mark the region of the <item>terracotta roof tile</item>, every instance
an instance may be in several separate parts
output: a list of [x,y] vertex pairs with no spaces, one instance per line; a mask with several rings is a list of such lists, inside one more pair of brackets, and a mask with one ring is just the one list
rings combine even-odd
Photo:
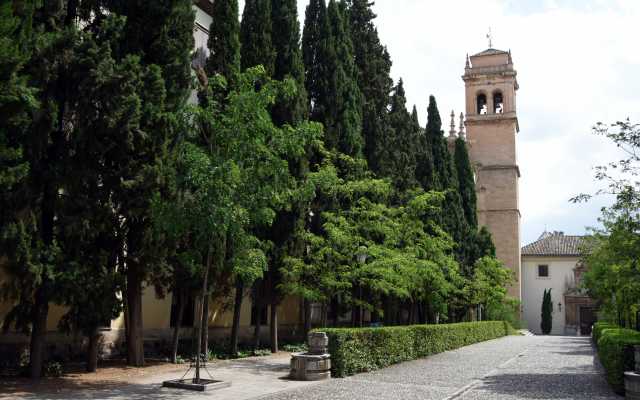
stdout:
[[580,256],[582,253],[581,249],[584,242],[585,236],[564,235],[562,232],[554,232],[552,233],[544,232],[538,240],[521,248],[521,254],[524,256]]

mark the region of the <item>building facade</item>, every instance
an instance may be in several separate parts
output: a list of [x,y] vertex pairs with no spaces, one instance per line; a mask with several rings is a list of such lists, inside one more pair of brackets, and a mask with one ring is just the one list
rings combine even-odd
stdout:
[[523,317],[527,323],[527,329],[536,334],[541,334],[541,314],[543,295],[545,290],[551,289],[551,294],[553,309],[551,335],[587,335],[591,333],[591,328],[596,319],[596,304],[580,286],[581,280],[586,267],[582,260],[584,237],[565,235],[561,232],[544,232],[537,241],[522,247],[522,271]]
[[519,88],[510,52],[490,48],[482,52],[467,58],[463,80],[465,84],[466,100],[466,133],[470,157],[476,173],[476,183],[478,218],[479,225],[487,227],[491,233],[496,247],[497,257],[514,272],[515,282],[509,289],[509,295],[517,299],[521,300],[520,219],[518,182],[520,177],[520,172],[517,161],[516,138],[519,128],[516,110],[516,92]]

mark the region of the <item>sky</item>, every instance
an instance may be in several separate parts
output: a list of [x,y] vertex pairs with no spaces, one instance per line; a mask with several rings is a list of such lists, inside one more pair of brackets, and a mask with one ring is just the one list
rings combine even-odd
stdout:
[[[522,245],[535,241],[543,231],[562,231],[566,234],[584,234],[587,227],[597,226],[601,207],[611,203],[611,198],[601,197],[587,204],[571,204],[569,199],[580,193],[592,193],[600,187],[593,180],[593,167],[619,158],[616,148],[604,138],[593,135],[591,129],[597,121],[612,122],[627,118],[640,120],[640,55],[634,43],[640,35],[640,1],[634,0],[393,0],[376,0],[374,10],[378,15],[376,22],[381,40],[387,46],[393,62],[392,73],[394,79],[403,78],[409,105],[417,104],[422,125],[426,123],[426,112],[429,94],[436,97],[446,131],[451,110],[459,114],[464,108],[464,84],[460,76],[464,73],[465,57],[485,50],[488,46],[486,35],[491,27],[494,49],[511,50],[520,88],[516,96],[520,131],[517,137],[518,161],[522,175],[520,182],[520,209],[522,216]],[[299,16],[302,21],[308,0],[299,0]]]

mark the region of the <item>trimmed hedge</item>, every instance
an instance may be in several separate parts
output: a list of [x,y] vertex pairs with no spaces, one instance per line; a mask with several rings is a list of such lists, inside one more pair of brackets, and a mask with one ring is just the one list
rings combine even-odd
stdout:
[[506,322],[498,321],[477,322],[435,325],[421,325],[375,328],[338,328],[318,329],[317,331],[326,332],[329,338],[329,351],[331,355],[332,377],[343,377],[362,372],[371,371],[405,361],[412,360],[479,342],[506,336],[513,332],[513,328]]
[[597,323],[594,327],[593,334],[593,338],[597,346],[599,359],[606,371],[606,376],[607,380],[616,393],[620,394],[624,393],[624,371],[634,370],[634,364],[633,345],[640,345],[640,332],[633,330],[618,327],[615,325],[604,323]]

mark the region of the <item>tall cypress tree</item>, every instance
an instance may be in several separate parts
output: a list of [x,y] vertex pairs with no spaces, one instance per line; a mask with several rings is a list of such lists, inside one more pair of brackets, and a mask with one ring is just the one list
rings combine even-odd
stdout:
[[474,175],[469,156],[466,142],[462,138],[458,138],[455,143],[454,159],[458,180],[458,191],[460,195],[466,221],[470,229],[477,230],[477,216],[476,211],[477,205]]
[[136,2],[122,2],[115,0],[106,3],[111,7],[100,12],[126,17],[125,33],[113,49],[115,56],[123,58],[139,57],[139,65],[130,67],[144,77],[144,85],[135,85],[135,104],[139,104],[139,114],[132,113],[133,123],[139,128],[122,138],[126,132],[116,132],[111,135],[105,134],[105,138],[117,142],[113,147],[119,150],[107,153],[105,163],[113,168],[104,172],[113,194],[113,208],[126,222],[123,235],[126,242],[127,314],[127,336],[129,364],[139,366],[144,364],[142,332],[142,284],[159,264],[164,246],[149,239],[151,227],[150,214],[151,200],[156,193],[164,190],[162,183],[162,170],[169,146],[176,141],[178,115],[191,91],[190,61],[194,45],[193,33],[194,15],[191,3],[187,1],[142,3]]
[[[326,122],[330,114],[328,107],[330,92],[330,86],[332,78],[329,60],[335,59],[335,49],[327,12],[325,0],[311,0],[306,9],[302,42],[303,60],[305,68],[305,85],[309,98],[309,111],[310,119],[325,124],[325,142],[327,134]],[[335,139],[331,144],[335,146]]]
[[306,119],[308,115],[307,94],[305,86],[305,73],[301,47],[300,29],[298,19],[296,0],[272,0],[272,42],[276,55],[274,64],[273,79],[280,80],[287,78],[295,80],[297,93],[292,98],[278,98],[273,108],[272,115],[275,124],[280,126],[286,123],[293,124]]
[[390,74],[392,63],[386,47],[381,44],[374,21],[377,16],[371,9],[375,3],[368,0],[350,0],[349,4],[348,13],[351,29],[351,37],[354,49],[353,53],[358,73],[357,74],[358,85],[363,95],[362,114],[362,127],[365,144],[364,153],[371,169],[375,172],[379,172],[380,151],[384,150],[381,144],[388,132],[387,109],[393,84]]
[[207,75],[211,76],[218,74],[224,76],[231,85],[241,68],[240,41],[240,25],[238,11],[238,0],[215,0],[212,6],[213,21],[209,31],[208,47],[210,51],[210,55],[205,68]]
[[384,145],[381,149],[379,163],[381,176],[390,177],[396,189],[402,192],[415,186],[417,182],[415,178],[416,160],[416,151],[419,131],[416,131],[413,118],[406,108],[406,98],[402,79],[400,79],[391,99],[391,108],[388,116],[390,128],[382,144]]
[[241,65],[243,70],[254,66],[261,65],[265,68],[268,76],[272,76],[274,71],[274,65],[276,54],[272,44],[271,0],[246,0],[240,27],[241,59]]

